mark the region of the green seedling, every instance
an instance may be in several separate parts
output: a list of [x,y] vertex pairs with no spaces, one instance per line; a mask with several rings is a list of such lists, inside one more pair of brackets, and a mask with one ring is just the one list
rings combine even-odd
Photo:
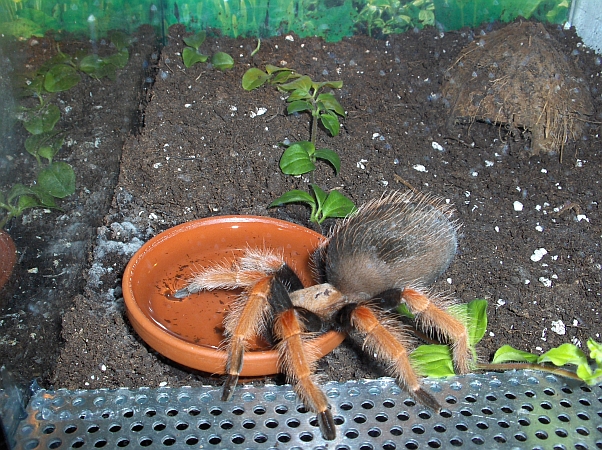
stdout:
[[311,184],[313,195],[301,190],[292,190],[287,192],[271,203],[269,207],[281,206],[290,203],[298,203],[307,204],[311,209],[310,221],[321,224],[326,218],[337,218],[346,217],[356,209],[352,201],[336,190],[332,190],[328,194],[315,184]]
[[311,117],[310,140],[297,142],[287,145],[278,165],[284,174],[295,176],[311,174],[312,193],[296,190],[288,191],[271,203],[270,207],[279,206],[289,203],[304,203],[311,207],[311,221],[319,223],[330,217],[345,217],[356,209],[353,202],[338,191],[327,193],[312,182],[317,160],[324,161],[331,165],[338,176],[341,164],[339,155],[331,149],[324,148],[316,149],[316,142],[319,123],[333,137],[338,135],[340,130],[339,118],[345,118],[345,111],[333,94],[329,92],[323,92],[324,89],[340,89],[343,85],[342,81],[315,82],[308,76],[299,74],[291,69],[266,64],[266,72],[256,68],[251,68],[243,75],[242,86],[247,91],[253,90],[267,83],[276,86],[279,90],[288,94],[287,103],[287,114],[309,113]]
[[[542,367],[550,364],[556,367],[570,366],[575,368],[575,372],[563,370],[560,374],[580,379],[590,385],[596,385],[602,382],[602,343],[599,343],[590,338],[586,343],[590,353],[588,358],[583,351],[573,344],[567,343],[560,345],[559,347],[553,348],[539,356],[531,353],[515,349],[509,345],[505,345],[496,351],[491,365],[508,366],[512,368],[526,364],[531,367]],[[506,364],[509,362],[519,363],[517,364]]]
[[[182,57],[185,67],[189,68],[195,64],[206,62],[210,57],[201,53],[200,48],[206,39],[206,31],[200,31],[191,36],[186,37],[183,39],[186,46],[182,52]],[[216,52],[211,59],[211,64],[216,68],[223,71],[232,68],[234,65],[234,59],[228,54],[224,52]]]
[[36,183],[31,186],[26,186],[18,183],[13,186],[7,194],[0,192],[0,208],[6,210],[6,215],[0,221],[0,228],[3,228],[11,218],[21,216],[27,209],[39,207],[57,208],[55,199],[59,198],[63,198],[75,192],[75,174],[72,167],[68,164],[64,162],[53,162],[41,170],[38,174]]
[[182,52],[182,56],[184,64],[187,68],[197,63],[202,63],[208,61],[208,55],[205,55],[200,52],[200,48],[203,43],[206,39],[206,31],[201,31],[191,36],[186,37],[183,39],[186,46]]
[[211,62],[214,67],[222,71],[230,69],[234,66],[234,61],[232,57],[228,54],[224,52],[216,52],[212,57]]
[[[492,371],[522,369],[540,370],[583,381],[590,385],[596,385],[602,382],[602,344],[597,342],[590,338],[587,343],[590,354],[588,358],[583,351],[573,344],[566,343],[551,349],[539,356],[525,351],[518,350],[508,345],[504,345],[497,350],[491,364],[477,364],[475,369]],[[448,345],[434,344],[426,344],[416,348],[410,357],[413,364],[422,375],[433,377],[443,377],[455,375],[452,356]],[[451,314],[461,318],[465,321],[469,335],[469,343],[476,361],[475,347],[484,336],[487,326],[487,317],[486,313],[487,301],[478,299],[465,304],[452,306],[449,310]],[[405,304],[398,308],[399,313],[407,317],[414,318]],[[569,366],[575,368],[571,371],[563,366]]]

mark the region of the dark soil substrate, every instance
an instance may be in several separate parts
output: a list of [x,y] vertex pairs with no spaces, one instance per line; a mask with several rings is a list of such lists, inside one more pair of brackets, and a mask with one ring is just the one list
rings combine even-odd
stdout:
[[[262,40],[260,52],[250,57],[258,42],[254,39],[208,39],[201,49],[207,54],[225,50],[237,60],[234,69],[222,73],[205,64],[185,69],[180,59],[183,29],[174,28],[154,70],[155,82],[145,98],[143,62],[151,62],[152,48],[139,39],[130,64],[115,83],[87,80],[59,98],[75,108],[62,123],[73,144],[60,154],[77,168],[78,192],[63,203],[63,211],[29,213],[9,227],[20,250],[20,265],[4,295],[0,357],[26,380],[39,376],[45,385],[74,389],[127,386],[194,385],[217,381],[166,360],[141,341],[125,318],[120,279],[129,258],[144,241],[171,226],[202,217],[226,214],[268,215],[309,226],[307,208],[299,206],[266,209],[275,197],[292,188],[308,189],[307,180],[282,175],[278,168],[282,141],[309,139],[309,118],[305,115],[287,116],[282,95],[270,86],[248,93],[241,88],[241,76],[250,66],[285,65],[318,80],[344,80],[343,88],[334,92],[348,113],[339,137],[331,138],[321,131],[318,145],[334,149],[343,159],[339,177],[323,164],[316,173],[316,182],[325,189],[339,188],[358,205],[391,189],[406,189],[408,184],[423,192],[440,196],[454,204],[463,227],[457,256],[436,287],[465,302],[479,297],[489,300],[487,332],[478,349],[484,361],[503,343],[537,353],[569,341],[584,347],[588,336],[600,340],[601,216],[599,207],[602,154],[600,143],[601,105],[600,58],[580,45],[574,31],[548,26],[549,31],[559,42],[560,50],[582,70],[593,95],[597,115],[592,118],[581,141],[565,147],[562,164],[557,154],[531,155],[528,133],[508,135],[505,129],[482,123],[448,128],[449,109],[441,95],[444,72],[454,64],[462,48],[478,35],[485,37],[496,25],[469,31],[443,33],[431,28],[378,40],[359,36],[332,43],[290,36]],[[385,375],[383,368],[369,364],[353,342],[347,342],[321,361],[319,369],[327,379],[344,380]],[[119,158],[123,139],[140,104],[145,104],[142,129],[129,135]],[[540,247],[548,251],[540,261],[530,259]],[[266,114],[252,116],[262,107]]]

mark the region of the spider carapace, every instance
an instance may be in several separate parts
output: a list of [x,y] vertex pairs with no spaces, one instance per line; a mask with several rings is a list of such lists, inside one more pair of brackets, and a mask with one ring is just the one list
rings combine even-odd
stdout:
[[458,224],[451,219],[452,211],[449,205],[437,198],[413,193],[391,192],[362,206],[352,215],[337,225],[328,238],[324,239],[312,256],[316,281],[322,283],[305,289],[296,274],[276,250],[250,248],[231,264],[207,268],[196,274],[177,295],[182,296],[203,290],[243,288],[243,292],[233,304],[224,321],[227,354],[227,374],[223,389],[222,401],[230,400],[243,365],[243,356],[249,340],[258,335],[265,335],[276,343],[279,353],[279,366],[306,406],[315,413],[324,439],[331,440],[337,436],[328,399],[318,385],[315,373],[317,358],[311,342],[312,337],[331,328],[355,334],[363,340],[363,349],[384,364],[400,385],[421,403],[437,411],[441,410],[438,401],[421,386],[420,380],[410,362],[409,355],[412,342],[402,322],[389,312],[404,302],[415,317],[418,327],[433,333],[451,345],[456,372],[467,373],[472,363],[472,353],[469,347],[467,329],[462,319],[449,312],[448,307],[453,301],[428,291],[429,287],[448,266],[456,252]]

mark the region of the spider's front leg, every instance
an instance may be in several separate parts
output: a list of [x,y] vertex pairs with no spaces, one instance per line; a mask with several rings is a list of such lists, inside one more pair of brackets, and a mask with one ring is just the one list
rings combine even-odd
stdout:
[[335,425],[328,401],[326,396],[316,383],[314,374],[318,357],[318,352],[309,339],[308,331],[313,332],[321,331],[322,321],[316,314],[306,309],[294,306],[284,286],[276,279],[269,300],[275,316],[273,329],[276,338],[280,341],[278,345],[280,368],[294,388],[297,394],[308,408],[316,413],[320,429],[325,440],[334,440],[336,436]]
[[243,292],[232,305],[224,321],[224,331],[227,354],[226,369],[226,378],[223,389],[222,400],[230,400],[242,369],[244,354],[249,345],[249,341],[259,335],[265,334],[271,311],[269,300],[275,280],[279,279],[284,280],[291,289],[299,289],[303,287],[299,279],[284,261],[282,255],[269,250],[248,249],[243,256],[230,265],[223,264],[207,268],[195,275],[190,281],[186,287],[175,293],[176,297],[184,297],[190,294],[204,290],[231,289],[243,288]]

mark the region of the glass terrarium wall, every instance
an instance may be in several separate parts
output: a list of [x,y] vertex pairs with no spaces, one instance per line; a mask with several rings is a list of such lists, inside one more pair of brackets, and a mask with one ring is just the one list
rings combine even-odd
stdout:
[[267,36],[290,32],[303,36],[321,36],[330,41],[336,41],[346,36],[362,32],[376,37],[434,25],[444,30],[473,27],[485,22],[500,21],[507,22],[519,17],[554,23],[563,23],[567,21],[571,5],[571,0],[370,0],[253,0],[143,1],[109,0],[59,2],[42,0],[0,0],[0,33],[23,38],[43,35],[46,31],[86,33],[92,39],[112,29],[132,31],[142,24],[152,24],[160,30],[177,23],[185,24],[190,30],[213,29],[231,37],[248,36]]

